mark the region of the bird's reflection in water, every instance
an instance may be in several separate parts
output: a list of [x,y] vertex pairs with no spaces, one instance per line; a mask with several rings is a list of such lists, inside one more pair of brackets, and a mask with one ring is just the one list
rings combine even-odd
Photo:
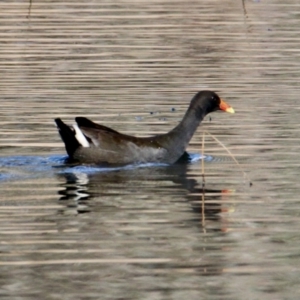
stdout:
[[[228,231],[229,223],[226,214],[219,214],[227,207],[221,202],[228,197],[223,190],[215,188],[202,188],[201,175],[195,175],[194,165],[184,164],[178,164],[170,166],[154,166],[150,167],[99,172],[79,172],[79,168],[74,168],[75,172],[65,172],[58,175],[64,177],[63,189],[60,194],[65,206],[60,213],[67,214],[93,212],[97,217],[83,219],[87,221],[87,229],[96,226],[102,234],[109,232],[106,243],[112,242],[113,247],[126,250],[135,251],[137,256],[150,251],[156,255],[161,255],[160,250],[164,253],[169,253],[170,249],[177,249],[179,254],[184,249],[183,258],[189,252],[196,260],[176,260],[176,263],[158,264],[144,264],[140,267],[143,272],[147,273],[150,268],[164,272],[173,268],[177,272],[189,270],[202,276],[222,274],[226,259],[223,254],[223,242],[220,246],[212,237],[220,237]],[[181,235],[196,234],[194,238]],[[187,240],[188,246],[182,242]],[[210,182],[212,178],[205,178]],[[216,252],[219,256],[216,261]],[[98,234],[92,231],[94,236]]]
[[[166,190],[180,195],[180,199],[184,199],[190,203],[192,210],[195,214],[195,218],[202,221],[209,220],[218,221],[220,217],[219,213],[227,209],[222,206],[222,199],[228,196],[229,190],[202,187],[202,182],[197,181],[194,176],[188,175],[189,164],[184,163],[182,164],[178,163],[173,165],[165,166],[156,166],[135,168],[131,169],[121,168],[115,170],[87,172],[85,168],[81,170],[77,168],[69,172],[64,172],[59,175],[64,177],[66,182],[61,185],[65,188],[59,192],[61,201],[66,201],[66,207],[78,213],[85,213],[92,210],[93,204],[92,199],[96,197],[106,196],[115,197],[120,195],[124,192],[132,194],[136,192],[150,195],[155,193],[159,197],[164,197]],[[159,195],[161,186],[164,186],[164,190],[163,195]],[[177,190],[172,192],[172,188]],[[167,185],[168,182],[173,184]],[[148,184],[142,184],[143,182]]]
[[90,208],[87,200],[91,198],[88,190],[89,188],[89,175],[85,173],[79,173],[64,173],[63,175],[67,182],[61,185],[65,188],[59,191],[61,201],[66,201],[66,205],[69,210],[73,210],[77,213],[83,213],[90,212]]

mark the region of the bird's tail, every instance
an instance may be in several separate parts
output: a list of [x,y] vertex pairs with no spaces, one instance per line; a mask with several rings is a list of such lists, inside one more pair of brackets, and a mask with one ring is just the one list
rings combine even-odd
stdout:
[[65,145],[66,150],[68,154],[71,159],[73,158],[73,155],[77,148],[81,146],[81,145],[77,139],[75,130],[67,125],[59,118],[55,119],[55,121],[58,128],[59,133]]

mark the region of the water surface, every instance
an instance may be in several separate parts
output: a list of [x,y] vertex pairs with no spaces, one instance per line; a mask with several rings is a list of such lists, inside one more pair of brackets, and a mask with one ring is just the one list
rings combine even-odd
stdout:
[[[27,1],[2,1],[0,5],[1,42],[0,57],[1,78],[0,141],[0,239],[1,299],[282,299],[296,299],[299,294],[299,159],[299,22],[298,13],[300,6],[296,0],[284,1],[188,1],[130,1],[107,1],[63,2],[59,1],[33,2],[29,18]],[[203,181],[201,159],[189,164],[169,166],[159,165],[106,169],[89,166],[70,167],[64,164],[65,151],[52,119],[60,117],[72,125],[75,116],[84,116],[128,134],[143,136],[166,132],[180,121],[193,95],[201,89],[215,90],[235,108],[237,114],[214,113],[207,117],[193,139],[187,151],[200,156],[203,130],[213,134],[233,153],[248,177],[235,164],[224,149],[206,133],[205,140],[205,154],[212,159],[205,160],[205,185]]]

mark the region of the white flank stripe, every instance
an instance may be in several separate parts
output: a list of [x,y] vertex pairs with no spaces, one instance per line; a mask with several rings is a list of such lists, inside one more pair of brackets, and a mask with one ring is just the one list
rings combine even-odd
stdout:
[[76,136],[77,141],[84,147],[89,147],[90,145],[86,138],[76,123],[75,125],[74,123],[73,127],[76,133],[75,138]]

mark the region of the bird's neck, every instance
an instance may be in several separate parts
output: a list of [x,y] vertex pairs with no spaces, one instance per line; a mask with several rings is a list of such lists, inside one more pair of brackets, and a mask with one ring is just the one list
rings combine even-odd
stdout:
[[196,109],[191,107],[186,113],[182,120],[176,127],[166,134],[165,133],[164,137],[167,149],[172,149],[172,152],[176,152],[179,156],[183,154],[191,139],[200,123],[203,119],[206,113],[201,109]]
[[200,123],[203,119],[205,115],[205,114],[201,108],[201,110],[199,109],[195,110],[194,108],[190,108],[186,113],[182,120],[170,133],[174,134],[178,137],[178,141],[182,140],[181,141],[185,144],[188,144],[198,127]]

